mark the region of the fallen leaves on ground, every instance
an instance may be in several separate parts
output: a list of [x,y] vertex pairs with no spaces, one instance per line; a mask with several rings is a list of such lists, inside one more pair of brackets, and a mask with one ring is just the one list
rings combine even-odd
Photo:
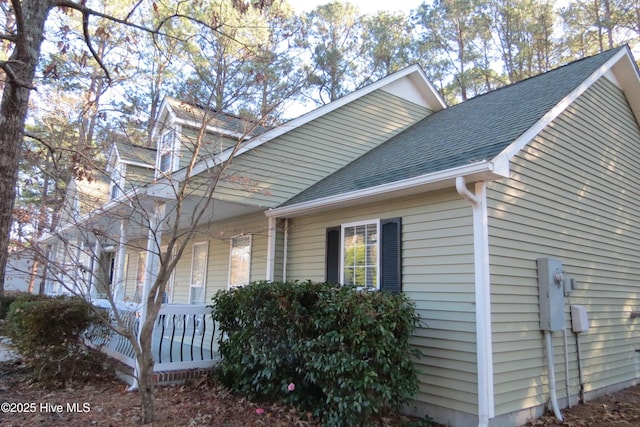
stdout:
[[546,414],[542,417],[529,422],[525,426],[556,427],[613,427],[640,426],[640,386],[634,386],[615,393],[609,394],[585,403],[576,405],[562,411],[563,421],[559,421],[552,413]]
[[[14,362],[0,363],[0,403],[7,402],[18,404],[35,404],[35,411],[30,411],[33,406],[27,408],[28,412],[0,413],[0,427],[35,426],[45,426],[58,425],[68,427],[83,426],[140,426],[140,402],[136,392],[127,391],[127,386],[112,376],[81,384],[73,384],[61,389],[47,390],[40,384],[31,380],[27,368]],[[156,418],[152,426],[199,426],[208,425],[224,427],[264,426],[275,427],[286,426],[311,427],[319,426],[319,422],[306,414],[300,414],[295,408],[269,403],[258,404],[232,394],[226,389],[206,377],[180,385],[156,387]],[[380,420],[380,426],[399,426],[410,418],[395,414]]]

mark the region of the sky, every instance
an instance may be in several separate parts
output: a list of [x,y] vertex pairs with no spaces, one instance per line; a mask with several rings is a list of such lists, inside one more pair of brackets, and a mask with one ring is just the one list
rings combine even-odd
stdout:
[[[412,10],[417,8],[424,0],[350,0],[349,2],[355,5],[357,5],[361,13],[374,13],[382,10],[391,12],[398,11],[402,11],[408,14]],[[328,3],[332,0],[289,0],[288,2],[299,12],[303,11],[306,12],[313,10],[316,6]]]

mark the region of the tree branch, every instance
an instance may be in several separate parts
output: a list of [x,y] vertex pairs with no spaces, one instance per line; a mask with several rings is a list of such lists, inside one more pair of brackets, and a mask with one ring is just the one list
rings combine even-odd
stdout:
[[110,85],[111,83],[111,78],[110,74],[108,70],[95,50],[91,42],[91,38],[89,32],[89,13],[85,12],[82,12],[82,18],[83,36],[86,44],[93,57],[103,71]]
[[31,85],[27,85],[26,83],[20,81],[16,76],[9,63],[16,61],[0,61],[0,68],[6,73],[9,78],[8,80],[13,84],[19,87],[23,87],[29,89],[35,89],[35,87]]
[[22,11],[21,2],[20,0],[11,0],[12,8],[13,6],[14,15],[16,23],[17,30],[17,34],[15,42],[23,41],[25,32],[24,16]]

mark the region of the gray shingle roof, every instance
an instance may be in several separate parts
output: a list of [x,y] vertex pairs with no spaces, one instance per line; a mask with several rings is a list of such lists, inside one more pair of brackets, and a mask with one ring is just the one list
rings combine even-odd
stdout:
[[121,161],[126,162],[124,163],[131,162],[146,164],[153,168],[156,162],[156,151],[154,148],[150,148],[129,143],[130,142],[116,141],[116,145]]
[[429,116],[282,204],[286,206],[359,190],[449,169],[493,158],[531,127],[551,109],[621,49],[613,49],[598,55],[580,60],[532,78],[504,87],[435,113]]
[[253,121],[244,119],[240,117],[210,109],[206,110],[200,106],[181,100],[167,96],[166,100],[177,116],[181,119],[198,123],[202,122],[205,112],[208,114],[208,125],[216,127],[242,135],[246,133],[251,137],[259,135],[269,130],[268,126],[257,125]]

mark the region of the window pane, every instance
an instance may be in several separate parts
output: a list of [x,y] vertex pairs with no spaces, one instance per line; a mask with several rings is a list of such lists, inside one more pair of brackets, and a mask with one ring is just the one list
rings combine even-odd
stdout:
[[377,223],[372,223],[343,228],[343,279],[345,284],[366,287],[377,287],[378,240],[377,235]]
[[242,286],[248,284],[250,280],[251,243],[251,235],[241,236],[232,238],[231,245],[230,261],[229,286]]
[[206,243],[202,244],[195,244],[193,247],[192,268],[190,290],[190,304],[200,304],[204,303],[206,272],[208,248]]
[[191,282],[192,286],[203,286],[205,281],[206,267],[207,248],[206,244],[199,244],[194,246],[192,269],[192,278]]
[[165,152],[167,153],[162,153],[160,160],[160,170],[163,172],[169,172],[171,168],[171,161],[172,155],[171,157],[171,152]]

